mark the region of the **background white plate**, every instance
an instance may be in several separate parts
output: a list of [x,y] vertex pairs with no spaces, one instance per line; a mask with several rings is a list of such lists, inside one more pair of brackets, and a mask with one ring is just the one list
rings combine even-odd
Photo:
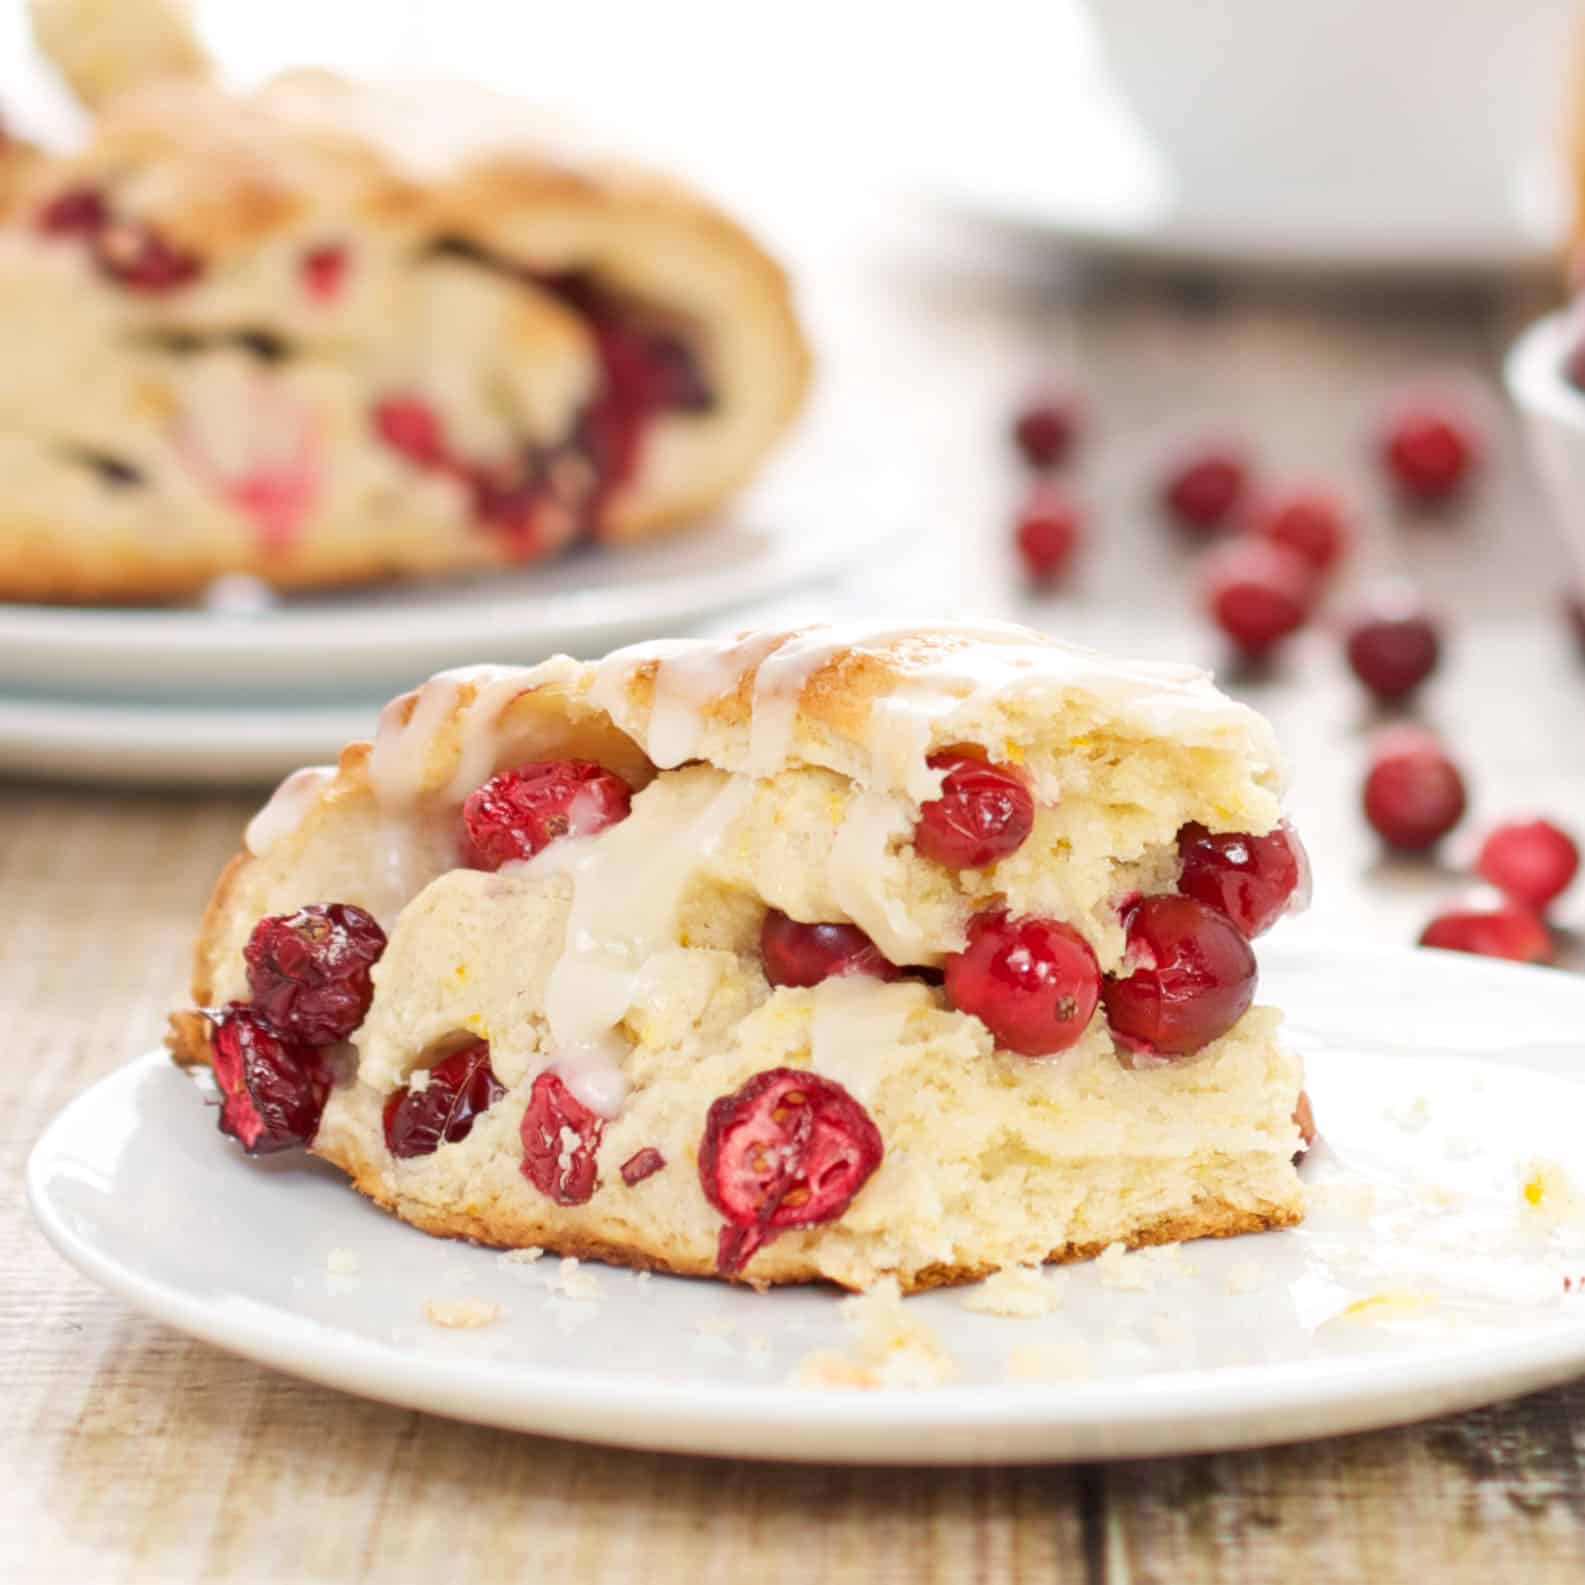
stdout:
[[[510,1266],[488,1251],[430,1240],[373,1210],[318,1164],[282,1158],[249,1164],[227,1149],[190,1081],[153,1053],[107,1078],[68,1108],[34,1148],[27,1175],[32,1205],[50,1241],[87,1275],[169,1324],[278,1368],[376,1398],[505,1427],[633,1446],[758,1457],[911,1463],[1125,1457],[1247,1446],[1369,1428],[1455,1410],[1557,1382],[1585,1369],[1585,1225],[1549,1221],[1520,1194],[1533,1156],[1578,1162],[1585,1114],[1585,981],[1560,974],[1424,952],[1358,955],[1302,940],[1263,951],[1268,998],[1288,1008],[1325,1141],[1304,1169],[1321,1203],[1303,1229],[1125,1257],[1120,1276],[1095,1263],[1045,1274],[1062,1305],[1050,1316],[1017,1320],[969,1312],[956,1292],[907,1301],[906,1314],[931,1326],[956,1363],[957,1381],[941,1388],[860,1392],[796,1387],[788,1382],[808,1351],[852,1346],[840,1300],[823,1290],[748,1291],[595,1267],[598,1298],[574,1300],[551,1291],[557,1262]],[[475,1331],[440,1331],[423,1319],[428,1300],[491,1300],[506,1307],[498,1323]],[[1008,1378],[1014,1349],[1050,1347],[1088,1367],[1078,1379],[1042,1383]],[[353,1253],[357,1275],[332,1271],[331,1250]]]

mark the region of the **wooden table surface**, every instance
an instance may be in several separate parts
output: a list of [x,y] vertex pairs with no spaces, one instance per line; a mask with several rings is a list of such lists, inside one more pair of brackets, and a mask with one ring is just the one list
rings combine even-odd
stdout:
[[[779,1467],[603,1450],[474,1428],[347,1397],[232,1358],[131,1312],[61,1264],[33,1229],[19,1181],[28,1147],[64,1101],[158,1039],[166,1010],[180,999],[196,914],[254,799],[0,784],[0,1184],[0,1581],[690,1581],[1162,1581],[1578,1582],[1585,1574],[1585,1383],[1426,1426],[1266,1451],[1108,1466],[926,1471]],[[827,364],[857,414],[869,413],[925,494],[897,556],[791,604],[803,612],[1012,610],[1064,632],[1213,660],[1216,650],[1190,609],[1189,562],[1144,510],[1149,465],[1174,430],[1220,420],[1251,436],[1275,472],[1316,472],[1354,488],[1365,509],[1367,539],[1352,580],[1390,571],[1419,578],[1456,622],[1452,661],[1425,703],[1470,766],[1478,820],[1537,805],[1585,825],[1585,673],[1555,612],[1563,564],[1506,417],[1494,417],[1492,468],[1469,506],[1444,527],[1395,523],[1360,448],[1371,405],[1397,380],[1442,365],[1494,382],[1500,351],[1538,295],[1366,298],[1132,278],[1052,281],[1022,267],[989,273],[902,244],[872,259],[873,311],[826,323]],[[1275,716],[1298,766],[1297,812],[1318,866],[1317,920],[1384,943],[1405,941],[1456,878],[1441,870],[1379,863],[1353,809],[1366,714],[1340,669],[1332,639],[1315,634],[1271,677],[1238,684]],[[1075,591],[1035,602],[1022,597],[1005,549],[1005,516],[1018,482],[1002,437],[1006,401],[1023,373],[1049,355],[1073,358],[1095,406],[1095,435],[1074,481],[1091,505],[1095,544]]]

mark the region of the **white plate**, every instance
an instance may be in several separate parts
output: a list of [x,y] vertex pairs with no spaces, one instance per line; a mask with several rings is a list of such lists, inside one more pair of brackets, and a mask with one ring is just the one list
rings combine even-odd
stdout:
[[649,545],[577,554],[549,564],[484,577],[288,599],[249,616],[197,609],[128,609],[0,605],[0,692],[16,700],[62,697],[148,706],[294,701],[294,705],[378,699],[439,669],[487,658],[502,663],[533,662],[559,650],[588,656],[638,638],[668,632],[832,574],[865,558],[909,521],[910,485],[887,463],[884,442],[861,463],[806,444],[774,476],[706,526]]
[[[1585,1278],[1585,1226],[1550,1224],[1519,1192],[1531,1157],[1578,1161],[1585,1117],[1585,979],[1431,953],[1342,951],[1301,945],[1264,951],[1270,999],[1288,1006],[1326,1143],[1304,1170],[1314,1184],[1339,1183],[1303,1229],[1124,1258],[1118,1275],[1092,1263],[1045,1274],[1062,1306],[1049,1316],[1018,1320],[969,1312],[956,1292],[908,1300],[905,1313],[931,1326],[958,1366],[954,1385],[859,1392],[790,1384],[808,1351],[851,1346],[840,1300],[824,1290],[749,1291],[596,1267],[597,1300],[555,1295],[556,1262],[509,1266],[489,1251],[431,1240],[372,1209],[319,1164],[284,1158],[249,1164],[228,1150],[189,1080],[155,1052],[112,1074],[68,1107],[37,1144],[27,1168],[31,1204],[50,1241],[88,1276],[169,1325],[282,1370],[371,1397],[504,1427],[630,1446],[742,1456],[852,1462],[986,1462],[1155,1455],[1264,1444],[1404,1422],[1539,1388],[1585,1371],[1585,1297],[1564,1288]],[[426,1302],[460,1297],[503,1305],[503,1318],[479,1330],[441,1331],[424,1320]],[[1009,1356],[1022,1346],[1089,1362],[1085,1377],[1053,1382],[1008,1379]],[[352,1251],[359,1273],[336,1274],[330,1252]]]

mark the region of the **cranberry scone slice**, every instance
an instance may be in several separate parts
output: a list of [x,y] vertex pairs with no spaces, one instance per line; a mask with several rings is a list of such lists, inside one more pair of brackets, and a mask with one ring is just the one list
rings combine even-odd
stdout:
[[[809,361],[784,274],[750,236],[708,202],[661,177],[607,160],[480,89],[377,87],[302,70],[240,95],[193,76],[142,82],[108,99],[79,155],[31,161],[0,218],[0,316],[10,312],[13,353],[0,380],[0,416],[31,482],[23,499],[0,517],[0,597],[115,601],[183,596],[230,572],[291,588],[480,569],[538,559],[581,539],[636,540],[697,519],[747,481],[801,404]],[[193,370],[216,361],[244,361],[213,418]],[[289,408],[295,433],[286,458],[271,415]]]
[[975,1278],[1012,1263],[1083,1258],[1105,1248],[1277,1227],[1299,1221],[1300,1063],[1279,1041],[1279,1013],[1258,1003],[1254,940],[1305,897],[1303,849],[1281,815],[1279,753],[1264,721],[1191,669],[1117,662],[1008,624],[754,632],[735,640],[643,644],[603,660],[445,673],[386,707],[373,741],[289,779],[256,819],[209,905],[196,953],[195,1010],[173,1021],[178,1059],[212,1064],[224,1098],[218,1126],[254,1152],[300,1142],[347,1171],[360,1190],[427,1232],[765,1284],[825,1278],[856,1289],[889,1275],[910,1289]]

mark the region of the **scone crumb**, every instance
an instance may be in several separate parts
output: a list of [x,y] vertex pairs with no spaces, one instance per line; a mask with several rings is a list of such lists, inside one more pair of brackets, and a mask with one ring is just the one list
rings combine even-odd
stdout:
[[641,1283],[651,1280],[653,1273],[648,1269],[639,1269],[636,1274],[636,1281]]
[[1096,1259],[1095,1266],[1101,1283],[1104,1287],[1118,1291],[1133,1292],[1148,1292],[1155,1287],[1156,1277],[1145,1257],[1146,1251],[1130,1252],[1122,1242],[1114,1242],[1106,1247]]
[[1520,1197],[1523,1212],[1550,1223],[1585,1219],[1585,1200],[1562,1165],[1551,1158],[1534,1157],[1524,1163],[1521,1169]]
[[447,1329],[475,1329],[489,1326],[502,1317],[505,1309],[498,1303],[473,1298],[439,1299],[432,1298],[425,1303],[425,1317],[432,1325]]
[[557,1272],[549,1284],[551,1291],[565,1298],[580,1301],[598,1301],[601,1295],[600,1283],[595,1274],[581,1267],[579,1258],[570,1256],[562,1258]]
[[356,1276],[361,1270],[361,1261],[357,1252],[349,1248],[337,1247],[329,1250],[326,1257],[326,1268],[331,1275],[342,1276]]
[[1032,1318],[1047,1314],[1061,1306],[1061,1298],[1054,1283],[1048,1279],[1041,1266],[1016,1265],[1003,1268],[965,1292],[960,1301],[963,1307],[972,1311],[1005,1317]]
[[1260,1267],[1253,1261],[1241,1261],[1228,1273],[1225,1283],[1225,1291],[1231,1295],[1246,1295],[1256,1291],[1260,1283]]
[[821,1349],[805,1356],[792,1380],[796,1386],[862,1389],[936,1387],[950,1380],[956,1372],[950,1357],[929,1325],[908,1313],[896,1278],[886,1278],[864,1293],[841,1300],[842,1320],[855,1341],[849,1353]]
[[538,1262],[545,1253],[541,1246],[525,1246],[500,1252],[497,1258],[498,1264],[506,1266],[527,1266]]
[[704,1316],[696,1319],[693,1324],[696,1331],[703,1335],[725,1338],[737,1330],[737,1321],[729,1316]]
[[1082,1343],[1067,1340],[1047,1339],[1019,1345],[1009,1352],[1006,1370],[1007,1380],[1015,1382],[1044,1383],[1065,1382],[1084,1379],[1092,1375],[1093,1368],[1089,1353]]

